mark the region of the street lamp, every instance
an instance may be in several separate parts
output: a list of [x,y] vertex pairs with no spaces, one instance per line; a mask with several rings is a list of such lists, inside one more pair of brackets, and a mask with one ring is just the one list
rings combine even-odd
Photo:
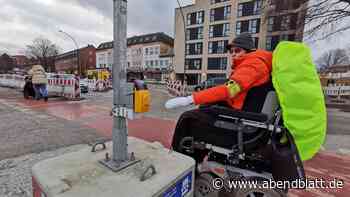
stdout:
[[79,47],[75,39],[69,34],[61,30],[59,30],[59,32],[64,34],[70,38],[74,43],[77,49],[76,48],[77,63],[79,77],[81,74],[81,70],[79,58]]

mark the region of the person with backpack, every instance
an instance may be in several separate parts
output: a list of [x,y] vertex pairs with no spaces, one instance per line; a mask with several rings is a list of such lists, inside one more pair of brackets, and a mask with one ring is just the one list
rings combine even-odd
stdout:
[[48,83],[47,75],[44,68],[40,65],[34,65],[30,71],[29,69],[28,75],[32,77],[32,81],[35,92],[35,98],[36,100],[40,100],[42,97],[47,103],[48,99],[47,83]]
[[[245,99],[249,90],[255,87],[269,83],[271,79],[272,59],[272,53],[264,50],[256,50],[252,36],[248,33],[242,33],[233,40],[227,47],[232,59],[232,71],[229,76],[229,80],[225,84],[197,92],[192,93],[192,95],[187,97],[177,97],[166,102],[165,107],[168,109],[185,106],[193,104],[198,105],[204,105],[220,103],[225,103],[226,106],[238,110],[242,110]],[[172,147],[176,152],[183,152],[181,145],[183,139],[190,136],[196,139],[201,139],[201,141],[212,141],[218,144],[231,144],[231,137],[221,138],[207,127],[214,121],[209,111],[208,113],[207,113],[197,109],[183,113],[180,117],[173,136]],[[195,160],[200,164],[206,153],[207,152],[198,152],[191,155]]]

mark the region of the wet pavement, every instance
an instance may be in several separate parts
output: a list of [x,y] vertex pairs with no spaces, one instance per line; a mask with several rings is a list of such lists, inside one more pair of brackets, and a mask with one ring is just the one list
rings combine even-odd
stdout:
[[[70,125],[68,124],[78,125],[82,130],[70,132],[62,132],[63,127],[56,126],[55,135],[46,135],[69,142],[69,138],[85,138],[81,142],[89,141],[90,139],[105,138],[110,138],[112,134],[112,117],[109,115],[111,110],[112,92],[101,94],[78,102],[72,101],[68,102],[57,99],[51,100],[47,103],[30,100],[25,100],[16,95],[7,94],[8,98],[0,97],[1,102],[5,102],[10,106],[14,106],[18,109],[27,109],[29,111],[44,115],[52,118],[53,124],[57,124]],[[150,141],[158,141],[167,147],[169,147],[177,119],[181,113],[188,109],[174,110],[168,111],[163,109],[164,103],[169,97],[165,90],[152,90],[152,111],[141,115],[137,115],[137,118],[128,122],[128,131],[130,136],[138,137]],[[289,196],[345,196],[349,196],[350,190],[350,156],[340,155],[333,153],[323,151],[310,161],[305,162],[305,167],[307,175],[310,179],[321,178],[328,180],[338,179],[345,182],[344,189],[310,189],[306,191],[292,191]],[[40,143],[49,139],[43,138],[39,138],[34,142]],[[0,87],[0,96],[2,96],[3,92]],[[25,147],[30,147],[34,145],[29,145]],[[48,129],[44,132],[49,133]],[[37,134],[31,134],[33,137]],[[56,121],[60,123],[53,123]],[[67,137],[62,136],[67,135]]]

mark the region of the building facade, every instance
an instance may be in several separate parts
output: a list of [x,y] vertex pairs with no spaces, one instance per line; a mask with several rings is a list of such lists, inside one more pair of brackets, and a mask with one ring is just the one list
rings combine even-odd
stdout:
[[[170,57],[164,58],[173,48],[174,40],[169,36],[163,33],[154,33],[145,35],[130,37],[127,41],[127,65],[129,69],[136,70],[151,70],[153,69],[158,70],[167,69],[171,66],[171,62],[167,59]],[[113,59],[113,42],[107,42],[99,45],[96,52],[96,68],[107,68],[112,69]]]
[[83,48],[80,48],[78,53],[79,55],[79,67],[78,64],[78,59],[77,50],[69,51],[69,52],[58,55],[55,59],[55,68],[57,72],[64,73],[73,73],[77,72],[83,74],[81,75],[85,75],[89,69],[95,69],[96,67],[96,49],[93,45],[89,45]]
[[[196,0],[194,4],[181,8],[183,9],[176,8],[175,13],[175,61],[174,59],[175,70],[178,79],[183,79],[185,75],[188,84],[193,85],[214,77],[226,77],[231,69],[231,61],[226,51],[226,46],[238,35],[243,32],[249,32],[253,35],[256,47],[269,50],[273,50],[280,40],[294,40],[301,41],[303,36],[305,11],[306,1],[300,0],[239,0]],[[185,18],[184,23],[181,11],[182,10]]]
[[322,86],[324,87],[331,86],[350,86],[350,65],[333,65],[319,73]]

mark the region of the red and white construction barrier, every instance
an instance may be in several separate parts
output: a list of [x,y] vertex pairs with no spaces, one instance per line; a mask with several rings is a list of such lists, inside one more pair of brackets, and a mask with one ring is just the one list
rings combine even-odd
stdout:
[[181,81],[177,80],[173,80],[175,81],[168,81],[167,84],[167,88],[169,93],[174,96],[187,96],[189,94],[187,90],[188,89],[186,83],[184,86]]
[[[73,99],[80,98],[80,89],[79,78],[73,75],[48,73],[48,83],[47,87],[49,95],[61,96],[66,98]],[[4,74],[0,74],[0,86],[15,88],[23,89],[23,88],[25,84],[24,78],[26,77],[20,75]]]
[[109,80],[97,80],[89,79],[88,81],[87,79],[89,91],[96,91],[100,92],[105,91],[112,88],[112,82]]
[[67,98],[72,99],[80,98],[80,89],[79,78],[74,75],[64,74],[50,74],[48,77],[48,91],[50,95],[62,96]]

